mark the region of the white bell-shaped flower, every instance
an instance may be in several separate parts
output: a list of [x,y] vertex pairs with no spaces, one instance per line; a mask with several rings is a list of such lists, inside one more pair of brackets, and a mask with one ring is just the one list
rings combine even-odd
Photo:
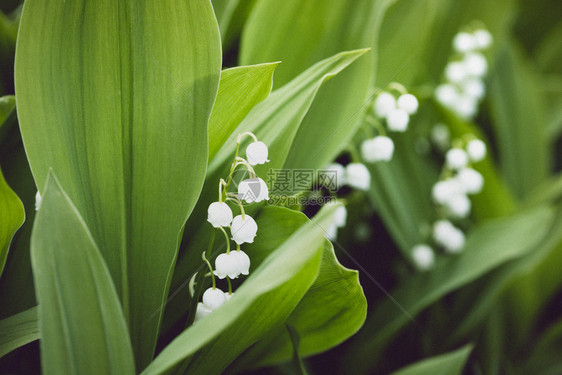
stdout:
[[475,31],[474,31],[473,35],[476,42],[477,48],[482,49],[486,49],[490,47],[493,41],[493,38],[491,34],[488,30],[483,29],[479,29]]
[[477,99],[471,96],[464,94],[458,96],[457,100],[450,108],[460,116],[464,119],[469,119],[475,116],[477,112],[478,108],[478,103]]
[[248,275],[251,262],[249,257],[244,251],[240,250],[235,250],[230,252],[230,254],[235,260],[238,266],[238,268],[239,274],[246,275]]
[[462,82],[466,78],[468,74],[466,69],[466,65],[462,62],[458,61],[454,61],[447,64],[445,71],[445,75],[448,81],[459,84],[458,83]]
[[463,249],[465,242],[465,237],[463,232],[459,229],[454,226],[450,221],[446,220],[439,220],[434,224],[433,229],[433,237],[436,242],[437,243],[445,248],[449,252],[453,253],[455,252],[459,252]]
[[214,273],[219,279],[223,279],[228,276],[231,280],[237,278],[240,274],[240,269],[239,262],[237,257],[233,255],[233,250],[229,253],[223,253],[218,256],[215,260],[215,269]]
[[457,174],[456,178],[462,185],[467,194],[476,194],[480,193],[483,187],[484,183],[484,179],[481,173],[471,168],[463,168]]
[[258,177],[241,181],[238,187],[238,198],[247,202],[248,203],[258,202],[266,200],[269,200],[269,192],[268,187],[264,180]]
[[335,222],[332,222],[325,230],[325,236],[328,240],[333,241],[335,241],[337,238],[338,227]]
[[325,178],[324,185],[330,185],[325,187],[329,188],[333,187],[338,188],[346,184],[346,176],[345,167],[338,163],[333,163],[326,166],[323,170],[323,176]]
[[266,158],[268,158],[268,149],[264,142],[257,141],[249,144],[246,150],[247,161],[248,161],[250,165],[254,165],[263,164],[270,161]]
[[485,93],[485,86],[482,80],[479,78],[472,77],[462,82],[461,86],[464,93],[466,95],[477,100],[482,99]]
[[334,215],[334,222],[337,227],[343,227],[346,225],[347,217],[347,210],[345,206],[341,205],[337,207],[337,208]]
[[488,69],[488,64],[486,58],[481,53],[473,52],[466,55],[463,60],[462,64],[467,75],[477,77],[483,77],[486,73]]
[[468,157],[467,153],[463,150],[459,148],[452,148],[446,153],[445,157],[447,166],[452,169],[457,170],[466,167],[468,163]]
[[347,181],[348,185],[357,189],[365,191],[369,189],[371,176],[369,171],[365,165],[360,163],[351,163],[346,166],[346,173]]
[[206,290],[203,294],[202,301],[203,299],[203,305],[208,309],[212,311],[218,308],[224,304],[225,300],[224,292],[220,289],[211,287]]
[[414,95],[410,94],[403,94],[398,98],[397,103],[398,108],[399,108],[405,111],[410,115],[416,113],[419,105],[417,98]]
[[436,87],[435,93],[435,97],[439,103],[447,107],[453,106],[458,100],[460,94],[457,88],[452,84],[446,83],[448,84],[442,84]]
[[200,320],[209,315],[212,311],[212,310],[206,307],[203,303],[199,302],[197,305],[196,310],[194,321],[195,322],[199,321]]
[[471,207],[471,202],[469,198],[464,194],[457,194],[450,197],[445,204],[445,205],[450,216],[456,218],[463,218],[467,217],[470,213]]
[[409,116],[407,112],[401,109],[394,109],[389,112],[386,119],[387,121],[387,125],[389,130],[397,132],[403,132],[407,130],[409,121]]
[[465,194],[464,186],[455,178],[450,178],[445,180],[439,181],[433,186],[432,191],[432,196],[435,202],[440,204],[445,205],[455,196]]
[[477,47],[477,41],[474,35],[466,32],[460,32],[456,34],[453,40],[453,46],[455,50],[460,53],[466,53],[471,51]]
[[394,149],[394,145],[393,141],[389,137],[383,136],[377,136],[377,137],[370,139],[364,141],[361,145],[361,153],[363,158],[368,162],[387,161],[391,160],[393,155]]
[[387,116],[390,111],[395,109],[397,104],[395,97],[391,94],[387,92],[382,92],[376,97],[374,104],[374,110],[377,116],[383,118]]
[[257,233],[258,228],[257,224],[253,218],[246,214],[243,218],[242,215],[237,215],[233,220],[231,224],[231,230],[232,238],[237,244],[248,243],[253,243],[255,237]]
[[41,205],[42,199],[41,195],[39,191],[37,191],[35,198],[35,208],[37,212],[39,210]]
[[476,139],[469,141],[466,147],[467,152],[469,157],[471,161],[476,162],[478,162],[484,159],[486,155],[487,151],[485,143],[481,140],[479,139]]
[[225,298],[226,301],[230,300],[234,294],[234,292],[228,293],[230,292],[224,292]]
[[412,258],[416,266],[419,270],[424,271],[431,269],[435,263],[435,254],[433,250],[430,246],[423,244],[417,244],[412,250]]
[[209,205],[208,210],[208,216],[207,221],[211,223],[213,227],[217,228],[218,227],[225,227],[229,226],[233,218],[233,214],[231,208],[224,202],[214,202]]

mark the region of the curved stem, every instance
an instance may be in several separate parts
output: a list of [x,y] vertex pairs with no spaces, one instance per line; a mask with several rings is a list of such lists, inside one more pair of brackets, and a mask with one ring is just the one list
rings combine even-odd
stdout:
[[366,122],[372,126],[377,130],[380,135],[385,136],[386,136],[386,131],[382,123],[372,116],[369,115],[365,117]]
[[230,252],[230,240],[227,233],[223,227],[221,226],[217,227],[222,231],[224,235],[226,240],[227,248],[226,253],[229,254]]
[[252,137],[255,142],[258,142],[258,140],[256,136],[251,132],[246,132],[239,134],[237,138],[237,143],[240,144],[242,139],[244,136],[248,136]]
[[241,212],[242,219],[246,218],[245,217],[245,211],[242,203],[238,197],[234,194],[232,193],[228,193],[228,195],[227,199],[231,200],[236,202],[240,208]]
[[398,93],[403,94],[407,94],[408,92],[404,85],[401,84],[397,82],[392,82],[387,86],[389,90],[396,90]]
[[216,283],[214,273],[211,265],[209,261],[206,257],[206,253],[205,250],[202,254],[202,258],[209,268],[212,280],[212,289],[216,289]]

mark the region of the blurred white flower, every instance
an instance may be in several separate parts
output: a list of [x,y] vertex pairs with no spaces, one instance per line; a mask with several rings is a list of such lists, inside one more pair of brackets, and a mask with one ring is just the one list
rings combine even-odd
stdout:
[[369,171],[365,165],[360,163],[351,163],[346,166],[346,177],[348,185],[357,189],[365,191],[369,189],[371,176]]
[[410,94],[403,94],[398,98],[397,103],[398,108],[403,110],[405,111],[410,115],[416,113],[419,105],[417,98],[414,95]]
[[423,244],[417,244],[412,250],[412,258],[416,266],[419,270],[424,271],[431,269],[435,263],[435,255],[433,250],[430,246]]
[[466,53],[471,51],[476,48],[477,44],[476,38],[472,34],[465,32],[460,32],[456,34],[453,40],[453,46],[455,50],[460,53]]
[[477,171],[471,168],[463,168],[457,173],[456,179],[461,183],[465,190],[469,194],[475,194],[480,193],[482,189],[484,184],[484,179],[482,175]]
[[470,213],[471,207],[471,202],[469,198],[464,194],[457,194],[450,197],[445,204],[449,215],[454,218],[463,218],[467,217]]
[[375,100],[374,105],[374,110],[377,116],[382,118],[386,117],[388,113],[392,110],[396,108],[396,100],[393,95],[387,92],[381,92]]
[[246,201],[248,203],[259,202],[265,200],[269,200],[269,193],[267,185],[263,179],[256,177],[257,178],[248,179],[241,181],[238,187],[238,195],[239,199]]
[[229,206],[224,202],[214,202],[209,205],[208,210],[208,216],[207,221],[211,223],[213,227],[220,227],[229,226],[233,218],[233,213]]
[[337,237],[338,226],[337,226],[335,222],[332,222],[325,230],[325,235],[327,239],[331,241],[335,241]]
[[347,210],[345,206],[341,205],[337,207],[337,208],[334,215],[334,222],[337,227],[343,227],[346,225],[347,217]]
[[407,112],[401,109],[394,109],[389,111],[386,118],[387,122],[388,129],[392,131],[399,132],[404,132],[408,127],[409,120],[409,116]]
[[452,107],[458,100],[460,94],[457,88],[453,85],[449,83],[445,83],[437,86],[435,92],[435,96],[438,102],[443,105],[447,107]]
[[467,153],[463,150],[459,148],[452,148],[446,153],[445,157],[447,166],[452,169],[457,170],[466,167],[468,163],[468,157]]
[[462,82],[461,86],[464,93],[468,96],[478,100],[482,99],[485,93],[485,86],[482,80],[478,78],[472,77]]
[[37,191],[35,198],[35,208],[37,212],[40,208],[42,202],[42,198],[39,191]]
[[252,142],[247,146],[246,151],[247,160],[250,165],[254,165],[263,164],[270,161],[266,158],[268,158],[268,149],[266,145],[262,142],[258,141],[259,142]]
[[449,178],[445,180],[439,181],[433,186],[432,191],[432,196],[435,202],[440,204],[445,205],[456,196],[465,194],[465,190],[462,184],[455,178]]
[[449,252],[454,253],[460,252],[464,248],[465,242],[465,237],[463,232],[459,229],[454,226],[450,221],[446,220],[440,220],[434,223],[433,230],[433,236],[435,241]]
[[488,30],[482,29],[478,29],[473,33],[476,44],[479,49],[486,49],[490,47],[493,41],[493,38],[491,34]]
[[482,77],[486,74],[488,67],[487,61],[485,57],[481,53],[473,52],[468,54],[464,57],[462,65],[464,66],[464,70],[467,75],[478,77]]
[[253,243],[255,237],[257,233],[258,228],[257,224],[253,218],[246,214],[243,219],[242,215],[237,215],[233,220],[231,226],[231,230],[232,238],[237,244],[248,243]]
[[475,162],[479,162],[485,158],[487,152],[485,143],[481,140],[479,139],[476,139],[469,141],[466,147],[466,149],[471,161]]
[[342,165],[338,163],[334,163],[327,165],[324,169],[325,172],[331,172],[329,173],[332,175],[328,175],[325,173],[326,177],[330,178],[331,177],[335,174],[335,178],[336,182],[338,188],[346,184],[346,174],[345,167]]
[[454,61],[447,64],[445,71],[445,75],[447,80],[454,83],[459,83],[463,81],[467,77],[468,73],[466,69],[466,65],[462,62],[458,61]]
[[478,103],[477,99],[468,95],[462,94],[458,96],[457,100],[451,108],[456,114],[465,119],[469,119],[475,116],[477,112],[478,108]]
[[387,161],[391,160],[393,153],[394,149],[394,145],[393,141],[389,137],[383,136],[377,136],[377,137],[363,141],[361,148],[362,157],[368,162]]

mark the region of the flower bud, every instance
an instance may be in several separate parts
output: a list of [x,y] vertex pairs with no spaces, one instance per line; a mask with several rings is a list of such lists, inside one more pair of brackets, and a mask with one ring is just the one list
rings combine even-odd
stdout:
[[444,106],[448,107],[452,107],[458,100],[460,94],[455,86],[451,84],[442,84],[437,86],[435,92],[435,96],[438,102]]
[[465,242],[465,238],[464,234],[461,230],[457,228],[447,220],[439,220],[434,224],[433,229],[433,236],[435,241],[446,249],[446,251],[453,253],[461,251],[464,246]]
[[246,214],[243,219],[241,214],[233,218],[231,226],[231,230],[232,238],[237,244],[248,243],[253,243],[255,237],[257,233],[258,228],[257,224],[253,218]]
[[369,171],[365,165],[360,163],[351,163],[346,166],[346,177],[348,185],[357,189],[365,191],[369,189],[370,185],[370,180],[371,176]]
[[394,109],[389,112],[387,116],[387,125],[389,130],[397,132],[404,132],[408,127],[409,120],[409,116],[407,112],[401,109]]
[[262,142],[254,142],[250,143],[246,149],[246,153],[247,159],[250,165],[254,165],[263,164],[270,161],[266,158],[268,158],[268,149],[266,145]]
[[448,81],[455,83],[459,83],[463,81],[467,76],[466,65],[459,61],[455,61],[447,64],[445,71],[445,75]]
[[470,212],[471,208],[471,202],[469,198],[464,194],[457,194],[450,197],[445,204],[448,212],[452,217],[457,218],[464,218],[468,216]]
[[247,202],[248,203],[259,202],[265,200],[269,200],[269,194],[268,187],[264,180],[258,177],[254,178],[248,179],[242,181],[238,186],[238,198]]
[[[345,167],[338,163],[333,163],[326,166],[323,171],[323,174],[326,180],[326,184],[330,184],[332,180],[337,185],[334,187],[339,188],[346,184],[346,176]],[[330,188],[333,185],[329,185],[324,187]],[[335,181],[333,180],[335,176]]]
[[387,92],[382,92],[376,97],[374,104],[374,110],[377,115],[382,118],[386,117],[388,113],[392,110],[396,108],[396,100],[393,95]]
[[415,246],[412,250],[412,258],[416,266],[419,270],[424,271],[431,269],[435,263],[435,255],[433,249],[429,246],[424,244],[420,244]]
[[417,98],[414,95],[410,94],[403,94],[398,98],[397,103],[398,108],[403,110],[405,111],[410,115],[416,113],[419,105]]
[[484,142],[478,139],[475,139],[468,142],[466,149],[471,161],[476,162],[478,162],[484,159],[487,153],[486,146]]
[[383,136],[378,136],[372,139],[366,140],[362,143],[361,148],[362,157],[368,162],[387,161],[391,160],[393,153],[394,149],[394,145],[393,141],[389,137]]
[[481,77],[485,75],[487,71],[488,67],[487,60],[481,53],[474,52],[467,54],[464,58],[462,63],[464,67],[464,70],[468,76]]
[[477,45],[477,41],[475,37],[471,34],[466,32],[460,32],[456,34],[453,40],[453,46],[455,50],[460,53],[464,53],[472,51]]
[[447,166],[452,169],[457,170],[465,167],[468,163],[468,157],[467,153],[463,150],[459,148],[452,148],[447,152],[445,157]]
[[479,49],[486,49],[490,47],[493,41],[493,38],[491,34],[488,30],[482,29],[478,29],[480,30],[477,30],[473,33],[476,44]]
[[475,99],[480,100],[484,96],[485,92],[485,86],[481,79],[473,77],[466,80],[462,82],[462,88],[464,93],[468,96]]
[[466,192],[466,193],[471,194],[478,194],[482,190],[484,183],[484,179],[482,175],[477,171],[471,168],[464,168],[459,171],[456,178],[461,184]]
[[214,288],[208,288],[203,294],[202,301],[203,299],[203,305],[208,309],[212,311],[216,309],[224,304],[225,298],[223,291],[217,288],[213,289]]
[[217,228],[218,227],[222,227],[229,226],[233,218],[233,213],[229,206],[224,202],[215,202],[211,203],[208,209],[208,216],[207,221],[211,223],[213,227]]

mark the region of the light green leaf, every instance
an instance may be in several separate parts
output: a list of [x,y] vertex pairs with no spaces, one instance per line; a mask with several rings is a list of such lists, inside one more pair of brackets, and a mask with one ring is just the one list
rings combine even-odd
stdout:
[[262,101],[268,96],[271,91],[274,71],[279,63],[270,63],[251,66],[243,66],[222,70],[218,93],[211,115],[209,122],[209,160],[212,160],[220,148],[222,147],[229,137],[232,139],[231,145],[235,145],[237,135],[232,134],[241,121],[256,104]]
[[2,216],[0,223],[0,277],[4,268],[12,239],[15,233],[25,221],[25,213],[23,205],[18,197],[11,189],[6,182],[0,169],[0,212]]
[[[307,67],[340,51],[362,48],[370,48],[375,49],[379,27],[386,9],[393,0],[365,0],[355,1],[353,6],[339,0],[313,0],[307,1],[291,0],[282,2],[270,1],[261,1],[256,4],[245,27],[242,35],[240,60],[244,63],[253,63],[282,60],[283,64],[277,70],[274,84],[276,88],[288,82]],[[320,90],[317,98],[308,112],[293,142],[284,168],[300,169],[321,168],[335,157],[349,142],[357,130],[367,103],[367,92],[374,78],[375,66],[374,52],[371,51]]]
[[508,183],[518,197],[522,198],[546,177],[549,166],[550,144],[546,136],[547,123],[544,114],[544,105],[535,75],[520,51],[512,42],[503,46],[497,60],[490,73],[491,78],[490,87],[490,108],[499,151],[501,169]]
[[163,305],[177,252],[179,234],[200,193],[207,163],[207,124],[218,87],[221,59],[219,33],[210,0],[154,1],[73,1],[67,2],[31,0],[25,3],[18,39],[15,80],[18,111],[23,139],[35,180],[41,189],[49,168],[53,169],[91,231],[101,250],[116,286],[130,329],[138,368],[142,368],[152,359]]
[[126,324],[116,291],[107,268],[94,240],[79,213],[52,174],[49,174],[41,207],[36,217],[31,240],[31,257],[38,302],[39,329],[41,334],[41,353],[42,369],[45,374],[78,374],[90,372],[94,369],[101,374],[134,374],[134,360]]
[[[367,303],[358,279],[358,272],[343,267],[335,257],[333,246],[329,241],[325,241],[323,257],[318,276],[312,286],[287,319],[287,323],[296,329],[300,337],[300,343],[299,354],[304,357],[319,353],[337,345],[358,331],[365,321],[367,310]],[[264,367],[290,360],[293,355],[293,346],[285,325],[278,327],[268,334],[265,338],[255,345],[244,355],[242,367]]]
[[548,232],[554,218],[554,210],[547,206],[543,206],[506,218],[492,220],[476,228],[469,234],[465,248],[460,255],[439,258],[434,269],[430,272],[417,274],[407,279],[395,290],[391,292],[392,299],[387,299],[376,308],[359,335],[355,339],[355,349],[351,353],[354,362],[361,364],[361,369],[357,374],[366,373],[378,359],[382,350],[391,338],[418,313],[446,294],[463,286],[508,261],[522,257],[532,251],[543,239]]
[[6,95],[8,96],[4,96],[0,97],[0,128],[6,119],[15,108],[15,97],[12,95]]
[[0,320],[0,357],[24,345],[39,339],[40,338],[37,315],[37,308],[35,307],[25,311],[2,320]]
[[303,226],[291,236],[255,270],[252,270],[250,277],[237,289],[234,295],[223,307],[191,326],[166,347],[142,374],[158,374],[171,369],[188,357],[183,371],[190,374],[200,374],[219,373],[248,347],[258,341],[273,328],[283,323],[313,283],[318,273],[321,261],[324,237],[324,230],[331,222],[335,206],[326,209],[317,215],[314,220]]
[[472,346],[469,345],[455,351],[430,358],[417,362],[398,371],[392,373],[392,375],[433,375],[437,374],[442,375],[461,375],[466,362],[472,350]]

